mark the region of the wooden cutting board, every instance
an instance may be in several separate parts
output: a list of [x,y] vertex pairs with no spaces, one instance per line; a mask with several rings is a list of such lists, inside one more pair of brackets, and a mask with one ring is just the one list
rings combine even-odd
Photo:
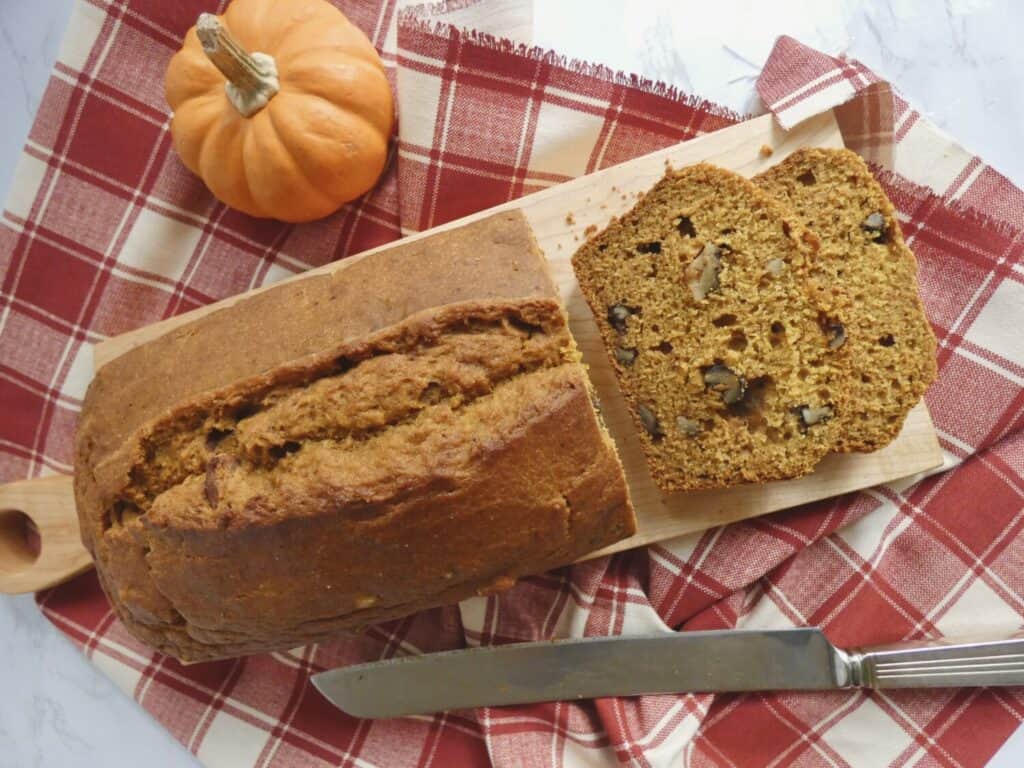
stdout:
[[[943,458],[929,415],[922,402],[911,412],[899,437],[886,448],[873,454],[828,456],[812,475],[795,480],[714,491],[665,494],[651,480],[630,418],[601,345],[600,335],[575,279],[570,260],[575,249],[592,233],[632,206],[638,196],[664,174],[667,165],[679,167],[705,160],[752,177],[804,146],[842,147],[842,138],[831,112],[810,119],[786,133],[768,116],[754,119],[534,194],[406,238],[405,243],[472,222],[502,210],[517,208],[524,213],[552,267],[552,272],[570,316],[570,322],[602,404],[605,421],[618,446],[638,517],[638,532],[632,537],[591,555],[596,556],[670,538],[913,475],[940,466]],[[69,480],[48,479],[0,486],[0,509],[19,509],[29,515],[38,527],[44,554],[49,550],[62,553],[59,558],[41,556],[31,565],[26,557],[8,558],[4,553],[19,550],[18,542],[11,540],[18,526],[0,526],[0,592],[29,591],[56,583],[88,567],[68,541],[68,521],[75,519]],[[183,324],[275,286],[267,286],[107,340],[96,347],[93,361],[97,368],[129,350]],[[389,245],[289,278],[289,282],[346,269],[393,246]]]

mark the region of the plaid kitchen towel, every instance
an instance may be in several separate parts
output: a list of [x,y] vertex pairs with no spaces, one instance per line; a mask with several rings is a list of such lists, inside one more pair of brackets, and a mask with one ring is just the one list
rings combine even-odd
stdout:
[[[309,685],[309,673],[341,664],[462,646],[550,637],[725,627],[822,626],[835,642],[854,645],[983,629],[1016,629],[1024,615],[1024,437],[1020,434],[1024,373],[1016,329],[1024,319],[1024,242],[1021,191],[931,127],[878,77],[856,62],[829,57],[783,38],[758,83],[763,100],[784,123],[839,104],[846,140],[875,162],[919,260],[922,292],[940,343],[940,377],[927,398],[953,469],[919,482],[883,487],[526,579],[508,593],[374,627],[360,637],[234,661],[184,667],[134,642],[116,621],[91,574],[38,596],[43,612],[93,660],[208,766],[607,765],[776,766],[983,765],[1024,717],[1024,694],[1015,689],[950,691],[646,697],[467,711],[389,721],[356,721],[329,707]],[[376,192],[324,221],[298,227],[249,219],[217,204],[173,156],[161,88],[163,68],[187,28],[213,1],[81,0],[21,160],[0,232],[0,479],[70,470],[71,435],[90,369],[91,342],[476,210],[729,124],[739,117],[692,96],[495,37],[493,5],[465,1],[396,11],[395,0],[338,2],[380,48],[397,90],[400,121],[392,165]]]

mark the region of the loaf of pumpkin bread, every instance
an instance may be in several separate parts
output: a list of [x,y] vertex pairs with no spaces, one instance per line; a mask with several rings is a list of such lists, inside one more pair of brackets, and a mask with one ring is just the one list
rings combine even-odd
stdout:
[[285,284],[185,325],[101,367],[86,397],[76,445],[76,496],[84,541],[96,560],[100,580],[119,617],[137,638],[181,660],[198,661],[291,647],[474,595],[506,589],[522,576],[562,565],[633,533],[635,523],[619,461],[592,405],[591,387],[530,230],[519,214],[503,215],[375,255],[330,274]]

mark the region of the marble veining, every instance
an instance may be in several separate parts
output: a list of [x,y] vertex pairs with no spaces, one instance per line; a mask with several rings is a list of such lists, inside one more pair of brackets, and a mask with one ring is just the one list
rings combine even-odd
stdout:
[[[1018,150],[1024,115],[1024,48],[1018,41],[1024,18],[1024,3],[1012,0],[776,0],[770,3],[753,0],[557,0],[535,0],[532,42],[583,59],[594,60],[703,94],[741,112],[758,108],[752,84],[777,34],[787,33],[829,52],[846,51],[888,77],[936,123],[1018,183],[1024,185],[1024,154]],[[0,600],[0,767],[93,765],[116,766],[196,766],[194,758],[92,666],[40,614],[29,596]],[[73,0],[0,1],[0,100],[4,105],[4,118],[0,123],[0,193],[5,193],[63,33]],[[1024,765],[1024,731],[1020,731],[992,762],[990,768]]]

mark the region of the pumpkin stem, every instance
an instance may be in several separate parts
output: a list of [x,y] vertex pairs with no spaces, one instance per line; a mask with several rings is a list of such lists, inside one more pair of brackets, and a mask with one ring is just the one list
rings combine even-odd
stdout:
[[275,60],[270,55],[257,52],[249,53],[234,39],[216,15],[203,12],[199,17],[196,26],[196,32],[205,53],[210,60],[227,79],[225,86],[229,100],[243,116],[248,117],[262,109],[280,89]]

